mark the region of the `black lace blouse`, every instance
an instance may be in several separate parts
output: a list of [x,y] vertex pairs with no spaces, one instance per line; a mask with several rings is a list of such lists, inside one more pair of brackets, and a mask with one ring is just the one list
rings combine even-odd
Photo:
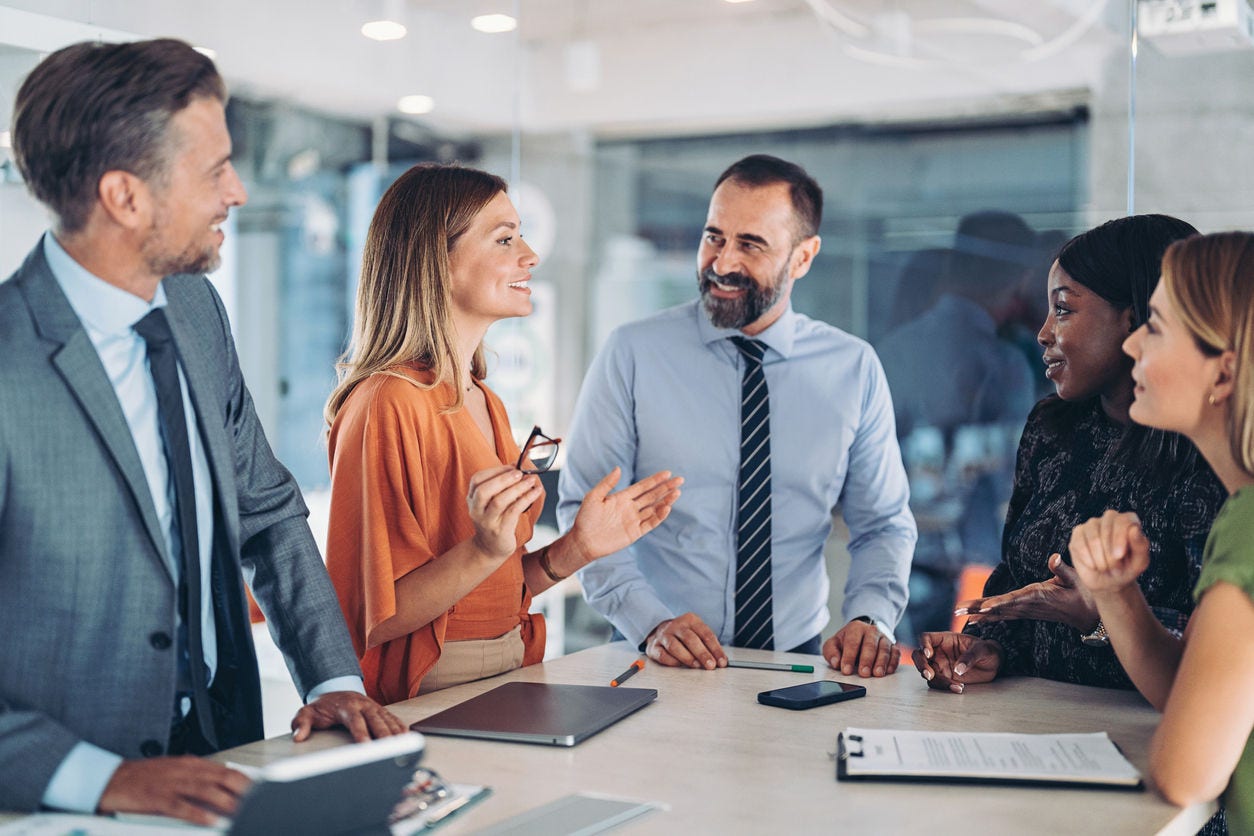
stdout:
[[[1138,465],[1136,450],[1120,449],[1125,427],[1107,418],[1097,398],[1082,404],[1061,404],[1054,395],[1037,403],[1028,419],[1018,450],[1014,488],[1003,533],[1002,559],[985,585],[984,596],[1001,594],[1051,577],[1046,561],[1056,551],[1070,564],[1067,547],[1073,527],[1110,509],[1136,512],[1151,546],[1150,565],[1138,581],[1157,618],[1170,630],[1181,633],[1193,608],[1192,591],[1199,577],[1204,544],[1211,524],[1227,493],[1201,456],[1193,468],[1171,479],[1155,478]],[[1030,675],[1081,684],[1129,689],[1133,687],[1110,647],[1095,648],[1083,645],[1079,631],[1060,622],[1024,620],[968,625],[964,632],[999,641],[1007,654],[1000,674]]]

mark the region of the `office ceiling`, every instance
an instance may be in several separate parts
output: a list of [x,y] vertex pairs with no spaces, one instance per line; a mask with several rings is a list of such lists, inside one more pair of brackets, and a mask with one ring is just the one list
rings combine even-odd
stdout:
[[[363,118],[395,115],[400,96],[422,93],[435,99],[435,110],[419,119],[447,131],[506,131],[519,123],[525,131],[588,131],[601,134],[660,133],[891,118],[1023,107],[1025,102],[1079,96],[1112,53],[1121,47],[1124,0],[758,0],[733,4],[719,0],[240,0],[2,0],[0,10],[15,9],[142,36],[175,35],[212,49],[234,89],[258,98],[281,98],[312,109]],[[362,37],[359,25],[390,10],[410,28],[407,38],[382,44]],[[488,35],[470,29],[471,15],[518,9],[520,24],[515,33]]]

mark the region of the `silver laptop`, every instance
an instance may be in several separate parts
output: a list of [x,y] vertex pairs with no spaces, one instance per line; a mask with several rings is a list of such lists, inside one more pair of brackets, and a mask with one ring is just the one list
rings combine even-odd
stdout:
[[573,746],[657,699],[657,691],[653,689],[516,682],[507,683],[411,725],[410,729],[427,734],[563,746]]

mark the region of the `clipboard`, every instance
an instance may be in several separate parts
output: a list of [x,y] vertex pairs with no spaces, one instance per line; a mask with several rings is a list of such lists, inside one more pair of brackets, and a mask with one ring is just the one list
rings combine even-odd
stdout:
[[879,781],[982,784],[1143,791],[1144,784],[1139,773],[1104,732],[1075,734],[1042,734],[942,732],[849,728],[839,734],[837,743],[836,778],[841,781]]
[[[448,796],[423,807],[416,807],[407,811],[402,810],[399,805],[390,820],[391,836],[407,836],[432,830],[491,795],[493,789],[488,786],[451,783],[446,785],[449,792]],[[404,813],[398,816],[397,812]]]

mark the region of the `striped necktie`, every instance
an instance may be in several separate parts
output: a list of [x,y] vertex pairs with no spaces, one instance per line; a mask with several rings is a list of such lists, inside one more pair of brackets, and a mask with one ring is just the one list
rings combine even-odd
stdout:
[[762,364],[766,348],[764,343],[738,336],[731,338],[745,359],[742,383],[740,463],[738,480],[737,555],[734,646],[763,649],[774,649],[771,566],[771,484],[769,392]]

